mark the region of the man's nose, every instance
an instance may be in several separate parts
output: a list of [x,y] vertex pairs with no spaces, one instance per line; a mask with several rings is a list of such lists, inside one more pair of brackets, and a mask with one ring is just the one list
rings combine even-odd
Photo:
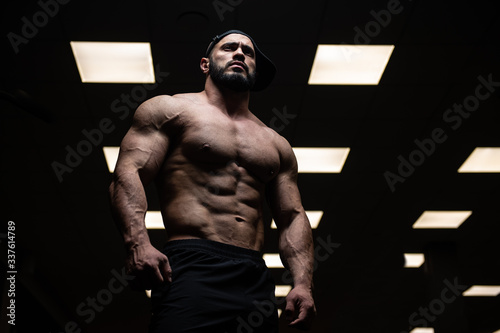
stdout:
[[233,55],[233,59],[234,58],[238,57],[238,59],[245,59],[245,55],[241,47],[238,47],[235,51]]

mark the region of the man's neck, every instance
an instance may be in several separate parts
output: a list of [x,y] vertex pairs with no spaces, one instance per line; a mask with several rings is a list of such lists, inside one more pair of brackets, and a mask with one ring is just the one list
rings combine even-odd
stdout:
[[237,92],[227,88],[217,86],[214,82],[207,78],[205,85],[205,93],[208,99],[209,103],[219,108],[224,112],[225,112],[232,117],[245,114],[248,112],[249,99],[250,95],[249,91],[243,92]]

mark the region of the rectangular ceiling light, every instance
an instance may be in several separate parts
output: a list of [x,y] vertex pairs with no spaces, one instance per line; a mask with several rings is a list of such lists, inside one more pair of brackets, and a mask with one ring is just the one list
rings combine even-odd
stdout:
[[110,173],[113,173],[115,168],[119,153],[119,147],[109,147],[105,146],[104,148],[103,146],[103,151],[106,161],[108,168]]
[[290,291],[292,287],[289,285],[276,285],[275,290],[275,296],[278,297],[286,297]]
[[394,49],[394,45],[333,45],[319,44],[313,64],[308,83],[311,85],[377,85],[379,82]]
[[474,285],[470,287],[470,288],[463,292],[463,296],[469,296],[474,297],[472,296],[485,297],[494,297],[500,294],[500,286],[496,285]]
[[145,216],[145,220],[146,228],[149,229],[164,229],[164,226],[162,216],[160,211],[147,211]]
[[418,268],[424,263],[425,259],[424,254],[418,253],[404,253],[405,263],[404,267],[407,268]]
[[145,42],[77,42],[70,42],[82,82],[87,83],[154,83],[155,81],[150,44]]
[[268,268],[284,268],[284,267],[281,261],[279,254],[273,253],[267,253],[263,255],[263,258]]
[[434,333],[434,329],[433,328],[425,327],[417,327],[410,331],[410,333]]
[[413,225],[413,229],[455,229],[459,227],[472,213],[472,211],[425,211],[417,220]]
[[[312,230],[313,229],[316,229],[318,226],[323,215],[323,211],[305,211],[307,217],[311,225]],[[278,229],[273,218],[271,225],[272,230],[273,229]]]
[[340,173],[349,154],[350,148],[292,148],[295,154],[297,159],[299,173]]
[[500,147],[477,147],[466,160],[458,170],[459,173],[500,173]]

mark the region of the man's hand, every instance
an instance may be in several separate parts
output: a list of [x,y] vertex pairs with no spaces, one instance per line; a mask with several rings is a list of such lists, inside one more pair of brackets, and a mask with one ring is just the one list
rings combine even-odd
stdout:
[[310,329],[313,320],[316,314],[316,310],[310,289],[296,285],[289,293],[286,298],[285,318],[290,322],[289,326],[299,329],[304,330]]
[[138,246],[129,250],[126,266],[127,273],[135,277],[135,279],[130,282],[133,289],[142,290],[149,290],[161,284],[166,281],[171,282],[171,277],[172,273],[167,256],[166,256],[155,248],[150,244],[146,245]]

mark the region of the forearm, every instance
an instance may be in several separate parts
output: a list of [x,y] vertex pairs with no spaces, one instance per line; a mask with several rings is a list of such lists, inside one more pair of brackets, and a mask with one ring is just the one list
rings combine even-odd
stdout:
[[123,173],[118,175],[114,174],[114,179],[110,187],[110,194],[113,213],[114,218],[122,234],[127,249],[132,249],[135,247],[150,243],[148,233],[145,224],[145,216],[147,209],[147,202],[144,187],[137,172]]
[[280,233],[279,242],[280,255],[286,267],[290,270],[295,286],[301,285],[307,288],[312,288],[313,267],[314,259],[314,255],[312,233],[310,224],[304,212],[296,216]]

